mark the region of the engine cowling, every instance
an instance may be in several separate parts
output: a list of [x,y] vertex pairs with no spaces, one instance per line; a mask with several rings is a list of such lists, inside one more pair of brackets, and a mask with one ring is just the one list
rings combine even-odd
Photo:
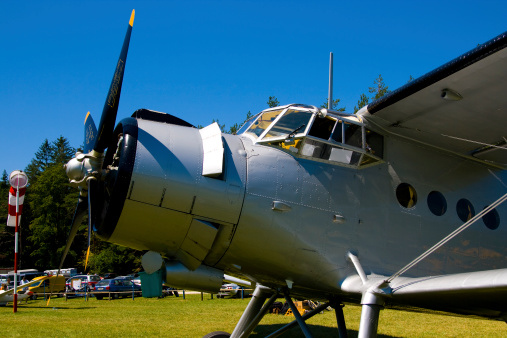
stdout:
[[203,176],[203,139],[197,128],[133,117],[121,120],[114,133],[117,144],[110,145],[104,161],[105,176],[103,191],[102,209],[95,224],[95,229],[99,237],[111,242],[141,250],[151,250],[178,261],[191,271],[203,264],[215,265],[228,247],[239,219],[245,192],[246,168],[245,153],[241,141],[233,135],[221,135],[224,147],[223,158],[223,173],[215,177]]

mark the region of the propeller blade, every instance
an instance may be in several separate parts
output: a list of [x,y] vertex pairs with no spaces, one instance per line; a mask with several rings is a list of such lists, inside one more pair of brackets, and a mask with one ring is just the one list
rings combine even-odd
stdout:
[[91,233],[94,223],[96,215],[98,196],[98,181],[94,178],[89,178],[87,184],[88,182],[88,244],[86,257],[85,264],[85,272],[86,270],[89,257],[91,242]]
[[90,152],[93,148],[97,135],[97,129],[95,125],[94,121],[90,113],[91,112],[88,112],[85,118],[84,124],[85,128],[84,143],[84,151],[83,151],[85,154]]
[[88,204],[88,198],[80,196],[78,202],[74,215],[68,237],[65,249],[62,255],[62,257],[59,265],[58,272],[60,271],[62,267],[67,254],[81,224],[84,218],[87,214]]
[[[56,276],[58,276],[62,267],[71,245],[76,235],[80,225],[82,221],[87,214],[88,204],[88,199],[81,196],[79,196],[78,202],[75,210],[72,222],[67,241],[57,272]],[[54,284],[51,288],[49,298],[48,296],[47,307],[50,301],[53,290]]]
[[97,153],[103,153],[108,145],[113,132],[117,113],[121,90],[125,66],[133,23],[135,14],[135,10],[133,10],[131,16],[120,55],[118,61],[116,68],[103,109],[101,118],[98,129],[98,135],[93,148]]

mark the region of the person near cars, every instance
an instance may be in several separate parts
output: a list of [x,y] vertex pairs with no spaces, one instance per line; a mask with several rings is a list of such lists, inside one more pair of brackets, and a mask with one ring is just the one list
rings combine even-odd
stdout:
[[[26,277],[27,276],[23,276],[20,282],[20,285],[24,285],[24,284],[28,283],[28,281]],[[28,290],[28,287],[26,287],[21,290],[26,291]]]

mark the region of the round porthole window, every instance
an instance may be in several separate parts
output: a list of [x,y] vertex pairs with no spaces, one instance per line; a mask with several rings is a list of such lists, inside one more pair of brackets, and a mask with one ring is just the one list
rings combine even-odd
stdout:
[[466,222],[475,216],[475,210],[473,206],[469,200],[465,199],[460,199],[457,203],[456,207],[456,211],[461,221]]
[[417,195],[414,187],[407,183],[400,183],[396,189],[396,195],[397,199],[401,206],[405,207],[406,208],[411,208],[415,206],[417,202]]
[[441,193],[437,191],[433,191],[428,194],[427,201],[428,206],[430,210],[434,215],[438,216],[442,216],[447,210],[447,203],[445,198],[442,193]]
[[482,219],[484,223],[489,229],[493,230],[497,229],[500,223],[500,218],[498,213],[496,209],[492,209],[486,214],[482,217]]

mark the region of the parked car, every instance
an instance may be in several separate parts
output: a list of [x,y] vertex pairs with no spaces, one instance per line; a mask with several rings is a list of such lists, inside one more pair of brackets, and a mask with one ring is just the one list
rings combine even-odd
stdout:
[[77,292],[93,291],[96,283],[97,283],[102,279],[97,275],[77,275],[68,279],[66,283],[66,288],[68,292],[79,291]]
[[99,300],[110,295],[114,299],[122,297],[127,297],[131,296],[133,291],[138,297],[142,295],[141,287],[133,283],[130,279],[122,278],[116,278],[114,279],[104,279],[100,281],[95,285],[94,291],[94,296]]
[[104,280],[105,279],[112,279],[118,276],[117,275],[116,273],[106,273],[102,276]]
[[40,282],[28,287],[29,291],[33,292],[32,299],[37,299],[38,294],[45,293],[49,294],[51,292],[56,293],[59,297],[66,289],[66,284],[65,277],[61,275],[57,276],[56,275],[52,276],[42,276],[34,278],[32,281],[39,280]]
[[223,284],[221,288],[219,293],[217,294],[217,298],[241,298],[243,291],[243,297],[251,296],[252,290],[246,288],[233,283],[229,283],[227,284]]

